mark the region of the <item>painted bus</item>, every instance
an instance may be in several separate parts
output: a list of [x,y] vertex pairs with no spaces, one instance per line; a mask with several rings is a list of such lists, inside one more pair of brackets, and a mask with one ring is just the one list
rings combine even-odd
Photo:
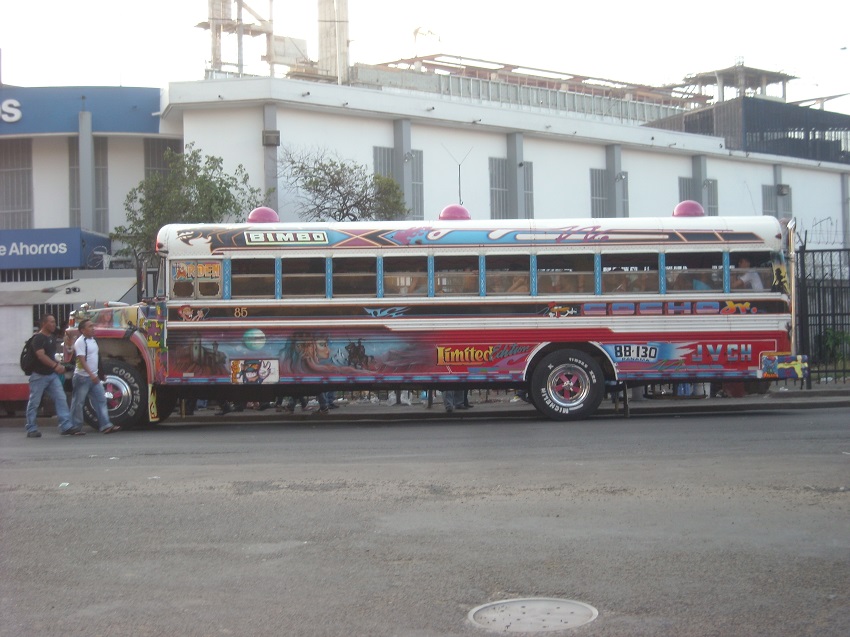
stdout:
[[161,260],[156,295],[140,305],[79,310],[75,316],[94,319],[105,362],[113,423],[129,425],[163,420],[182,396],[252,401],[338,390],[502,388],[526,390],[537,411],[554,420],[582,419],[594,414],[609,384],[623,388],[658,383],[800,378],[806,373],[805,358],[795,351],[793,300],[793,221],[787,230],[773,217],[674,216],[654,218],[532,220],[470,220],[450,207],[435,221],[320,223],[279,223],[275,214],[250,215],[247,224],[167,225],[158,232],[156,248]]

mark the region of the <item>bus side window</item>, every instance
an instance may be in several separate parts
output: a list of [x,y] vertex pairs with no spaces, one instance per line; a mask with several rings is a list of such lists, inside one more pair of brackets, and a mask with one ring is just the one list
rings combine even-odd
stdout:
[[252,258],[232,259],[231,264],[231,298],[275,298],[275,260],[271,258],[262,259]]
[[171,298],[194,298],[194,283],[190,281],[172,281],[172,287]]
[[435,266],[435,295],[446,295],[456,296],[461,295],[467,296],[478,294],[478,257],[474,255],[460,255],[456,256],[435,256],[434,260]]
[[665,257],[665,274],[668,293],[706,293],[714,291],[723,291],[723,275],[722,254],[715,252],[713,253],[667,253]]
[[332,278],[333,284],[332,288],[333,296],[376,296],[376,257],[353,257],[351,258],[334,258],[332,262],[333,273]]
[[560,293],[593,294],[594,290],[593,259],[593,254],[538,254],[537,261],[538,294]]
[[427,296],[428,292],[427,271],[427,256],[415,256],[413,257],[384,257],[384,296]]
[[172,261],[170,265],[171,275],[171,298],[219,298],[221,294],[221,261],[198,261],[192,260],[190,261]]
[[754,252],[752,253],[730,253],[730,262],[732,266],[731,275],[731,286],[733,291],[756,290],[771,290],[774,278],[771,255],[769,252]]
[[295,258],[283,258],[282,263],[282,293],[284,299],[292,297],[324,297],[326,293],[325,284],[325,259],[321,257],[313,257],[303,258],[297,257]]
[[658,277],[658,254],[641,254],[615,253],[602,255],[602,285],[603,293],[657,293],[659,284]]
[[530,275],[529,266],[530,260],[528,255],[492,255],[486,257],[486,291],[487,295],[500,294],[530,294]]

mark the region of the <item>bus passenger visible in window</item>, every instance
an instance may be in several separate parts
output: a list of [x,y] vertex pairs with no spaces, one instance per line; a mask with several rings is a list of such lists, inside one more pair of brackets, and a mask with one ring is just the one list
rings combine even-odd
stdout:
[[428,295],[427,275],[424,273],[411,273],[411,282],[407,293],[412,296]]
[[607,282],[607,292],[619,293],[628,291],[629,286],[628,281],[628,277],[622,268],[615,268],[608,273],[606,284]]
[[709,291],[713,289],[710,273],[706,272],[698,272],[694,277],[692,285],[695,291]]
[[736,272],[731,286],[736,289],[741,289],[764,290],[763,285],[759,275],[756,271],[751,269],[751,264],[748,258],[742,256],[738,262]]
[[511,294],[529,294],[529,284],[527,275],[515,275],[506,293]]
[[690,290],[693,286],[694,277],[689,271],[679,271],[676,276],[672,284],[671,288],[677,291]]

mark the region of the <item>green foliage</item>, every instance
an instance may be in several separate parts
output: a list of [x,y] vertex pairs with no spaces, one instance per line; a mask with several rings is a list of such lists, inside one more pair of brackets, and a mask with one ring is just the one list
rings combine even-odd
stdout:
[[845,359],[848,348],[850,348],[850,334],[838,329],[828,328],[824,331],[823,338],[824,353],[827,361],[832,361],[839,362]]
[[151,252],[159,229],[168,223],[215,223],[243,220],[249,211],[263,203],[262,189],[250,187],[248,175],[241,163],[233,174],[225,171],[222,158],[203,155],[189,143],[184,154],[166,150],[164,158],[167,168],[146,178],[127,194],[124,205],[127,215],[127,223],[114,229],[111,238],[125,244],[116,254],[130,255],[137,259]]
[[281,173],[284,179],[295,192],[299,203],[298,215],[306,221],[329,221],[390,220],[405,218],[409,212],[405,205],[403,194],[399,186],[392,178],[370,173],[366,166],[350,161],[328,156],[323,150],[314,153],[300,152],[285,148],[280,163]]

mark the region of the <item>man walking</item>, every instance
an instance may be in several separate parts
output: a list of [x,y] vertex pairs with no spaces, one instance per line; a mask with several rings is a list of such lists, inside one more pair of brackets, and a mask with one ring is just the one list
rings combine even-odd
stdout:
[[77,432],[82,433],[83,419],[83,408],[87,398],[90,397],[97,416],[99,431],[106,434],[119,430],[120,427],[112,425],[109,419],[105,390],[99,378],[99,348],[94,336],[95,328],[91,320],[83,319],[79,325],[80,336],[75,340],[74,349],[76,364],[72,380],[73,388],[71,407],[73,426]]
[[59,422],[59,430],[64,435],[75,434],[70,418],[70,414],[64,390],[64,365],[56,360],[56,343],[54,339],[54,333],[56,329],[56,321],[54,316],[48,314],[41,317],[40,330],[33,338],[32,347],[36,357],[34,369],[29,379],[29,398],[26,411],[26,429],[28,438],[42,437],[36,422],[37,412],[45,391],[53,401]]

